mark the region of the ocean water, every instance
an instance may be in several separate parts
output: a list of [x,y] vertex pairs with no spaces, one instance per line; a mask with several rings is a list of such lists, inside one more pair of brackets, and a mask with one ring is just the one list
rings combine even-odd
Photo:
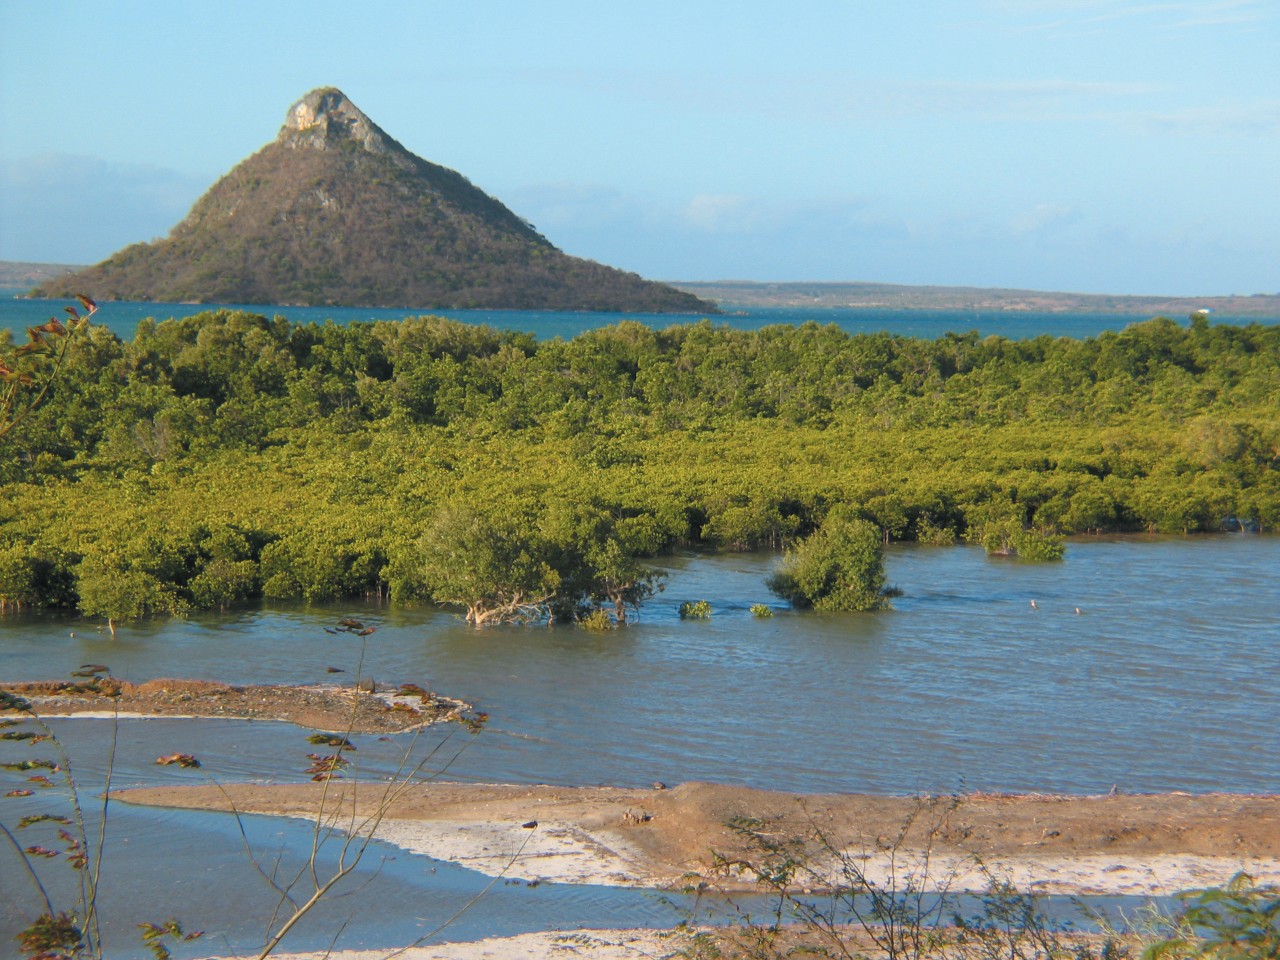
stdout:
[[[738,329],[757,329],[774,324],[831,323],[850,333],[880,333],[934,339],[949,333],[976,332],[1013,339],[1026,339],[1046,334],[1056,337],[1086,338],[1151,318],[1148,314],[943,311],[791,307],[736,310],[705,318]],[[449,317],[464,322],[536,334],[539,339],[570,338],[582,332],[630,319],[658,329],[705,319],[698,315],[644,314],[504,310],[412,310],[397,308],[301,307],[250,305],[225,305],[268,316],[283,316],[296,323],[338,323],[399,319],[426,314]],[[103,304],[94,321],[124,339],[131,339],[139,321],[146,318],[157,319],[179,318],[218,308],[213,305],[113,302]],[[0,329],[10,329],[19,339],[27,328],[46,320],[74,301],[28,300],[14,296],[22,291],[0,290]],[[1211,323],[1280,323],[1280,319],[1236,318],[1214,315]]]

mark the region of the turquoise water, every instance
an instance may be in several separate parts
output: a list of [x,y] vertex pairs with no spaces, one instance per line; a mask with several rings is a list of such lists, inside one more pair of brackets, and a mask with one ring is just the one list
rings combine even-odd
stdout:
[[[809,321],[836,325],[849,332],[882,333],[934,339],[950,332],[962,333],[975,330],[984,335],[999,335],[1013,340],[1045,335],[1078,338],[1093,336],[1150,318],[1145,314],[983,313],[971,311],[913,311],[909,310],[776,308],[743,310],[708,318],[715,323],[742,329],[756,329],[773,324],[799,324]],[[229,305],[235,308],[272,316],[279,315],[298,323],[330,321],[341,324],[359,321],[396,320],[423,313],[444,316],[467,322],[537,334],[539,339],[570,338],[584,331],[630,319],[658,328],[701,320],[700,316],[690,315],[531,311],[437,310]],[[95,320],[123,339],[131,339],[140,319],[180,318],[215,308],[208,305],[117,302],[103,304]],[[15,291],[0,291],[0,329],[7,328],[18,334],[60,312],[68,302],[12,298]],[[1213,317],[1213,323],[1280,323],[1280,319]]]

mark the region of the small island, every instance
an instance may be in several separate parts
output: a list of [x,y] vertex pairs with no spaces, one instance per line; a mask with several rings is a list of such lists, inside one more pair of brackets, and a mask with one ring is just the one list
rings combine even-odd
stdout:
[[637,275],[563,253],[524,220],[458,173],[411,154],[333,87],[310,92],[291,107],[277,138],[219,180],[165,239],[130,245],[96,266],[44,280],[34,291],[34,297],[89,296],[96,300],[471,309],[498,309],[715,314],[715,304]]

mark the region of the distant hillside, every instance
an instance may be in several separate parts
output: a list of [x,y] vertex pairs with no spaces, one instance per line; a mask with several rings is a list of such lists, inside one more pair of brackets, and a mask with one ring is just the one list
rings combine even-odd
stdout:
[[101,299],[437,308],[490,308],[715,313],[714,306],[670,287],[559,251],[531,226],[458,173],[415,156],[381,130],[338,91],[328,88],[311,92],[292,107],[276,140],[237,166],[210,189],[165,240],[129,246],[94,267],[40,284],[35,296],[64,297],[79,292]]
[[1280,294],[1213,296],[1196,298],[1065,293],[993,288],[913,286],[872,283],[761,282],[741,281],[693,282],[671,282],[674,287],[718,303],[722,308],[785,307],[948,310],[1114,313],[1180,318],[1202,309],[1237,317],[1280,317]]
[[[971,310],[979,312],[1112,313],[1130,315],[1181,318],[1203,308],[1230,317],[1280,318],[1280,294],[1209,296],[1198,298],[1069,293],[997,288],[917,286],[856,282],[671,281],[668,286],[699,298],[708,305],[698,312],[707,313],[713,305],[726,310],[781,307],[925,310]],[[40,281],[87,269],[81,266],[0,261],[0,287],[25,289]],[[75,291],[67,284],[67,291],[57,296],[71,296]]]
[[84,269],[82,265],[73,265],[4,261],[0,261],[0,288],[26,289],[68,273]]

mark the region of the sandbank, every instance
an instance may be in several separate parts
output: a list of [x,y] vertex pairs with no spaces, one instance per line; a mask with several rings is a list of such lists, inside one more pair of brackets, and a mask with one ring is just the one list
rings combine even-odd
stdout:
[[143,718],[277,720],[328,732],[395,733],[416,729],[437,722],[466,718],[471,705],[414,686],[367,689],[374,684],[279,684],[233,685],[215,681],[162,677],[137,684],[107,675],[78,681],[23,681],[0,683],[0,692],[24,699],[38,716],[95,719],[139,719]]
[[[1025,891],[1057,894],[1158,896],[1222,883],[1243,869],[1259,883],[1280,883],[1280,796],[1163,794],[1090,797],[983,795],[937,798],[791,794],[693,782],[669,790],[498,784],[425,783],[410,787],[385,808],[376,836],[412,852],[460,864],[485,874],[525,880],[677,889],[697,884],[741,891],[753,887],[747,870],[723,869],[723,860],[758,859],[759,850],[730,823],[748,821],[769,838],[812,836],[818,830],[828,839],[813,856],[814,872],[800,882],[818,887],[830,879],[830,851],[839,850],[869,881],[885,882],[891,870],[920,872],[925,886],[944,884],[953,891],[985,889],[994,877]],[[380,792],[367,782],[357,792],[338,781],[322,784],[157,787],[123,791],[117,797],[136,803],[314,818],[319,811],[337,821],[376,814]]]

